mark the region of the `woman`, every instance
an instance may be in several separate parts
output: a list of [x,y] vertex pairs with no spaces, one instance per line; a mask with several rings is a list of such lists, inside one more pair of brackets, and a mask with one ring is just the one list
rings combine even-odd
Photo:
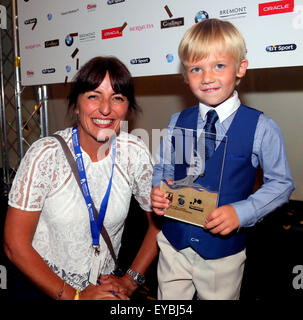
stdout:
[[[84,198],[58,141],[52,137],[43,138],[33,143],[20,164],[9,195],[9,207],[6,218],[4,236],[5,251],[10,260],[35,284],[50,297],[57,299],[127,299],[138,286],[136,279],[144,274],[157,253],[156,236],[158,230],[153,223],[149,197],[151,189],[152,165],[150,154],[144,143],[136,137],[119,130],[120,125],[129,111],[137,110],[132,79],[128,70],[118,59],[111,57],[96,57],[85,64],[79,71],[73,84],[69,98],[69,109],[74,111],[78,117],[78,126],[57,132],[66,142],[77,161],[80,178],[81,172],[78,161],[80,156],[84,165],[84,175],[93,203],[98,210],[109,194],[104,223],[117,256],[121,243],[121,237],[132,193],[146,213],[149,223],[147,232],[139,251],[128,272],[121,278],[110,276],[100,278],[96,285],[96,276],[110,274],[114,268],[114,262],[106,244],[96,229],[88,210],[89,202]],[[80,143],[78,147],[76,141]]]

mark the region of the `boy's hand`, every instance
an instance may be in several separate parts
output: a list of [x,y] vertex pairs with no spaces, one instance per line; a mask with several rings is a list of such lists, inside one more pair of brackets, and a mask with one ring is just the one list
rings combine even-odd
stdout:
[[[151,192],[151,202],[153,210],[157,215],[164,215],[165,211],[164,209],[168,209],[169,207],[170,202],[167,198],[166,200],[166,196],[165,192],[160,191],[160,187],[158,186],[156,187],[154,187]],[[168,179],[167,181],[170,186],[173,182],[173,180],[172,179]]]
[[225,205],[217,208],[209,214],[206,218],[206,223],[204,226],[204,228],[214,234],[227,235],[237,228],[238,228],[240,224],[237,213],[231,205]]

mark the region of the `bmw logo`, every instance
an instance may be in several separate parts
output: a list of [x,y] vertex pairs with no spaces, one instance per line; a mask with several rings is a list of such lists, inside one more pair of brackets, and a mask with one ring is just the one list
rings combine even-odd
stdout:
[[73,37],[72,37],[69,35],[67,35],[65,39],[65,43],[67,46],[71,46],[73,43]]
[[196,14],[195,18],[195,22],[197,23],[205,20],[209,18],[209,16],[207,12],[205,11],[200,11]]
[[52,13],[48,13],[47,16],[48,21],[51,21],[53,17]]

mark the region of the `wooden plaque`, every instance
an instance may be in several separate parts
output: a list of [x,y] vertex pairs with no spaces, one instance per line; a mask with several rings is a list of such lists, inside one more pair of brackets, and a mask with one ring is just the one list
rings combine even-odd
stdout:
[[170,207],[165,210],[165,216],[188,223],[199,226],[203,226],[205,224],[205,220],[206,216],[210,213],[217,207],[218,197],[218,193],[214,192],[210,192],[202,188],[188,187],[187,186],[181,187],[175,187],[169,186],[166,182],[162,181],[160,186],[160,190],[166,193],[167,197],[170,201]]

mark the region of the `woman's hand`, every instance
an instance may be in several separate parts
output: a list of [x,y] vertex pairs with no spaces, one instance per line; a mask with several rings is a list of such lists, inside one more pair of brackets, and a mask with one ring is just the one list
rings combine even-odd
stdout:
[[102,275],[99,279],[99,281],[102,285],[109,284],[115,285],[118,289],[120,293],[126,294],[127,296],[131,296],[133,293],[138,287],[138,285],[133,281],[129,275],[125,274],[123,277],[119,277],[112,275]]
[[101,285],[97,285],[89,284],[84,290],[80,292],[79,296],[79,300],[129,300],[129,297],[124,293],[120,290],[119,286],[114,283],[113,283],[107,282],[109,283],[102,283]]

